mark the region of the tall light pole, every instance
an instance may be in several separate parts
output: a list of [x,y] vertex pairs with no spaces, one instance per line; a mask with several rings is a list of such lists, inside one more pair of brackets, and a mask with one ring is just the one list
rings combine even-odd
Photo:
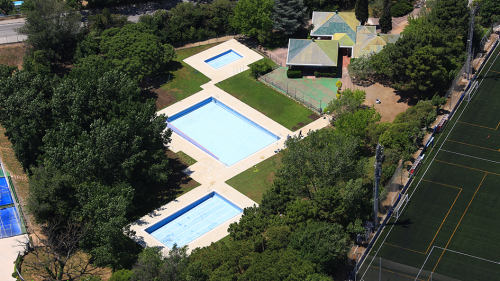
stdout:
[[374,180],[375,178],[374,187],[374,228],[377,228],[378,222],[378,207],[379,201],[378,203],[379,197],[379,184],[382,173],[383,151],[384,150],[383,146],[379,144],[377,145],[376,152],[374,168],[375,166],[375,171]]

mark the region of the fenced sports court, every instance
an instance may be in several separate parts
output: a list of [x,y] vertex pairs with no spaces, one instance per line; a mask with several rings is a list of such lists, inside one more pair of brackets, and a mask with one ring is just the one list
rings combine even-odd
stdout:
[[311,79],[306,77],[300,78],[289,79],[286,74],[287,68],[285,67],[280,67],[258,79],[280,91],[303,103],[307,106],[318,112],[326,107],[331,100],[336,99],[337,87],[335,84],[341,78],[319,78]]
[[497,241],[500,237],[500,142],[500,94],[500,47],[496,46],[477,78],[477,87],[471,87],[466,96],[470,94],[470,98],[464,99],[443,132],[437,136],[434,147],[426,152],[423,165],[414,179],[408,191],[408,201],[397,216],[391,218],[355,277],[359,280],[498,280],[500,271],[500,245]]

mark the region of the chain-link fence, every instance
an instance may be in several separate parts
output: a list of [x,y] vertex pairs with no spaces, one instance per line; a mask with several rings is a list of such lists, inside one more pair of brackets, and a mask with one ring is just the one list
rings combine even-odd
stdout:
[[[265,76],[260,76],[258,79],[264,83],[276,89],[308,107],[309,108],[321,114],[320,105],[321,102],[315,99],[308,94],[283,81],[279,80],[275,80]],[[326,103],[322,104],[326,106]]]
[[[450,98],[450,109],[460,96],[463,91],[464,91],[468,81],[467,79],[472,79],[473,73],[472,69],[468,72],[467,63],[465,63],[457,74],[450,87],[447,92],[446,97]],[[471,68],[478,68],[476,67],[481,64],[481,58],[483,58],[486,53],[486,49],[492,45],[487,43],[491,42],[489,38],[494,28],[498,28],[499,22],[492,24],[493,28],[488,30],[479,43],[475,48],[473,53],[476,53],[476,55],[471,64],[470,63]],[[470,73],[469,77],[466,76]]]
[[404,172],[402,161],[401,161],[388,183],[384,186],[384,190],[380,196],[379,205],[379,212],[384,215],[389,211],[392,206],[394,206],[395,201],[398,199],[400,192],[404,186],[403,180],[404,180],[403,176]]

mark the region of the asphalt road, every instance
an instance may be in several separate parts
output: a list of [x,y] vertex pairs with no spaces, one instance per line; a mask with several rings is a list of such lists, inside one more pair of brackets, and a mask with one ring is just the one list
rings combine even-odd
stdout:
[[[24,25],[24,19],[17,19],[13,20],[10,20],[0,21],[0,38],[9,37],[19,35],[15,30],[20,27]],[[138,22],[139,18],[141,14],[136,14],[138,15],[132,15],[128,17],[128,20],[134,22]],[[143,13],[146,14],[152,14],[155,12],[153,11],[147,11]],[[0,44],[2,43],[1,41]],[[5,43],[7,42],[2,42]]]
[[19,22],[14,22],[4,23],[0,22],[0,37],[3,37],[14,36],[18,35],[16,31],[15,30],[20,27],[24,25],[24,19],[23,21],[15,20]]

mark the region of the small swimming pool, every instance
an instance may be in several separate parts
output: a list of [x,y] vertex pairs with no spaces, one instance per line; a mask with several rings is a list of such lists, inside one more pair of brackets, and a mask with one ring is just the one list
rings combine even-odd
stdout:
[[145,231],[150,234],[162,243],[172,249],[175,243],[180,248],[213,229],[230,219],[242,213],[242,210],[214,191],[185,207],[179,211],[146,229]]
[[174,115],[167,120],[167,126],[188,141],[227,166],[230,166],[280,139],[280,138],[224,104],[215,98],[211,97],[179,113]]
[[230,50],[225,52],[211,58],[207,60],[204,61],[211,66],[216,69],[218,69],[224,66],[242,58],[243,56],[239,55],[239,54],[232,50]]
[[20,220],[15,207],[6,208],[0,209],[0,238],[4,238],[18,235],[22,234],[22,228],[21,230]]

